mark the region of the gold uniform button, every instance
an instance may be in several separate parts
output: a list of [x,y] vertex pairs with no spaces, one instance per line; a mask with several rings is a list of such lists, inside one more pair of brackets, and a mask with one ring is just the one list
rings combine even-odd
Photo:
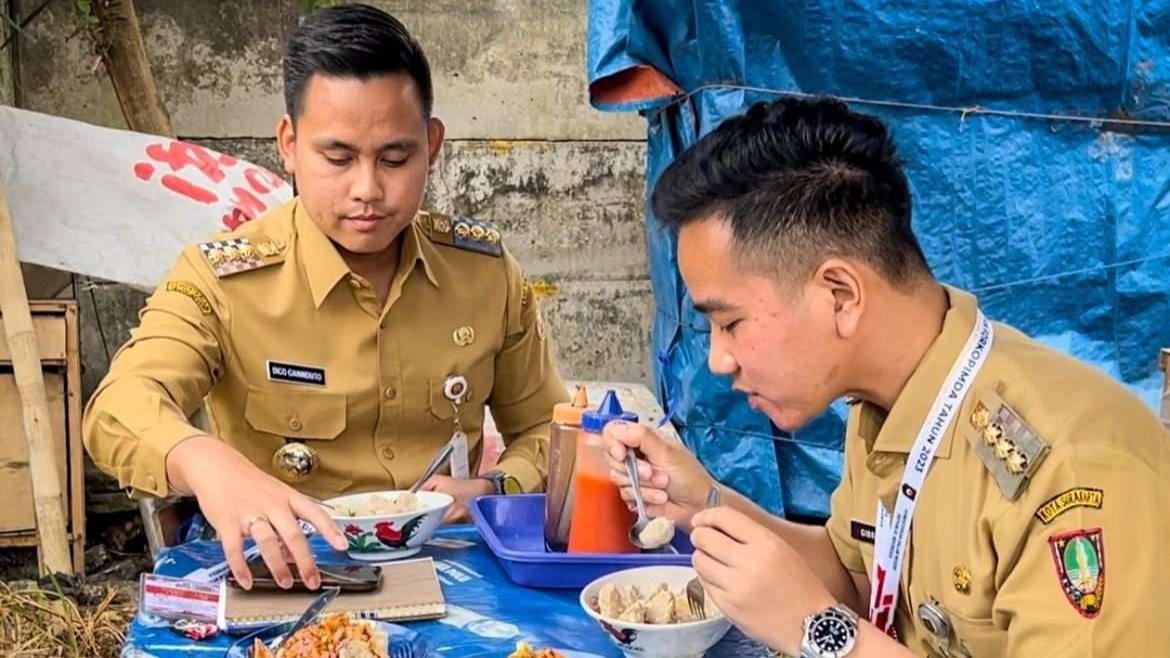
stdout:
[[384,447],[381,451],[382,457],[388,460],[392,460],[396,457],[396,453],[392,448],[388,447]]
[[290,419],[288,425],[291,430],[295,431],[299,431],[303,427],[302,423],[299,418],[293,417],[295,418]]
[[384,393],[386,399],[391,400],[395,399],[396,395],[396,389],[392,386],[386,386]]

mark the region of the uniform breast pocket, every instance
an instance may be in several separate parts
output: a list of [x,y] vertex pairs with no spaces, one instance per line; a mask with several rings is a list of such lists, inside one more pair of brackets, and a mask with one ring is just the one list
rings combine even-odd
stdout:
[[255,431],[296,439],[329,440],[337,438],[346,428],[346,395],[340,394],[297,392],[274,392],[251,389],[248,394],[245,406],[245,420]]
[[[347,428],[347,400],[345,395],[319,392],[276,392],[250,389],[247,397],[244,414],[246,423],[256,432],[304,443],[315,456],[315,464],[300,456],[295,461],[297,468],[289,469],[287,460],[274,459],[275,454],[267,456],[268,462],[259,465],[298,488],[323,497],[331,497],[345,492],[354,480],[345,463],[354,457],[342,442],[335,442]],[[277,446],[283,446],[286,441],[282,441]]]

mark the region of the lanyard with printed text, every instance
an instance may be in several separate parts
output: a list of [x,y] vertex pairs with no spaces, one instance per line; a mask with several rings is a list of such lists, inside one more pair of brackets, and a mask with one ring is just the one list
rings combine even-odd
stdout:
[[869,611],[870,621],[884,632],[891,633],[898,599],[903,560],[918,496],[937,449],[986,359],[993,339],[993,326],[979,311],[971,334],[949,373],[919,431],[907,461],[892,517],[881,502],[877,501],[875,548]]

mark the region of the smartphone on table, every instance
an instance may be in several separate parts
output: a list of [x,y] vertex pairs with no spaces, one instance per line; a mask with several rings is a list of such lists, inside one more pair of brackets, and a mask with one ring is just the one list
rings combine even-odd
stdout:
[[[367,592],[379,589],[382,581],[382,568],[375,565],[318,565],[322,587],[338,587],[341,592]],[[306,592],[319,592],[320,590],[310,590],[303,581],[295,564],[287,565],[293,577],[292,587],[286,590],[279,586],[267,565],[262,559],[255,558],[247,563],[253,577],[253,589]],[[233,575],[229,574],[228,581],[230,586],[241,587]]]

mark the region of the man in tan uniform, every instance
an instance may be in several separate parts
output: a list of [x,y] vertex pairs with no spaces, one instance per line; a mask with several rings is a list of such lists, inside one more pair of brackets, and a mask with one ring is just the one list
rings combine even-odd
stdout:
[[641,426],[608,427],[616,482],[628,484],[620,463],[629,448],[641,449],[640,473],[652,515],[666,515],[693,528],[694,564],[713,601],[744,631],[785,653],[810,658],[926,655],[991,657],[1163,655],[1170,651],[1170,543],[1170,437],[1141,401],[1101,372],[1037,344],[1010,327],[987,321],[973,296],[935,281],[911,230],[909,190],[885,126],[834,101],[786,99],[753,107],[704,138],[662,174],[653,195],[656,216],[679,231],[679,263],[695,306],[712,320],[709,367],[731,378],[778,427],[795,430],[840,397],[850,398],[843,476],[826,527],[800,526],[771,516],[741,496],[724,489],[720,508],[702,509],[713,480],[686,451]]
[[[236,578],[251,582],[242,552],[243,537],[253,536],[279,583],[290,586],[289,557],[312,587],[319,579],[297,519],[313,523],[339,549],[346,543],[323,510],[303,494],[324,498],[355,491],[409,488],[452,437],[467,435],[452,459],[452,476],[436,475],[424,487],[454,495],[451,519],[466,518],[466,503],[477,494],[542,490],[547,460],[547,428],[553,405],[566,399],[535,300],[497,230],[477,220],[418,211],[430,166],[440,153],[444,125],[431,115],[432,89],[426,57],[400,23],[383,12],[360,4],[322,9],[308,16],[291,38],[284,63],[288,113],[278,125],[278,146],[300,194],[295,200],[225,236],[187,248],[142,312],[141,321],[91,400],[84,419],[84,440],[95,462],[133,492],[156,495],[191,494],[219,534]],[[489,404],[507,447],[489,477],[477,478],[485,404]],[[188,419],[206,402],[215,437],[194,428]]]

